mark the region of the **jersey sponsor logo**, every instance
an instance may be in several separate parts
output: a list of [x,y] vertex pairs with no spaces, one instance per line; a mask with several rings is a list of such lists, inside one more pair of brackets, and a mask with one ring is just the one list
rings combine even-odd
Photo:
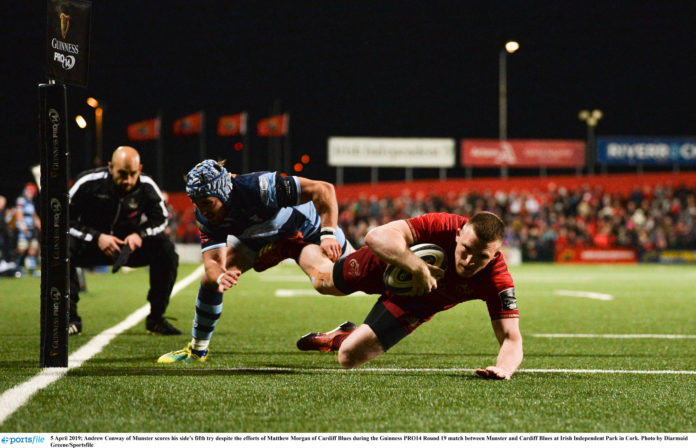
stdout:
[[352,276],[356,277],[360,276],[360,266],[358,261],[354,259],[351,259],[349,263],[349,267],[348,272],[350,276]]
[[293,202],[289,199],[292,199],[292,190],[291,179],[286,177],[281,179],[277,184],[276,188],[277,192],[277,198],[288,198],[289,200],[288,202]]

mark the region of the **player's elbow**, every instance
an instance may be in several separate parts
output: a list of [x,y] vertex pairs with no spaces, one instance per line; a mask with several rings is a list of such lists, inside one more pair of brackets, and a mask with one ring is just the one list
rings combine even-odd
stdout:
[[333,204],[336,203],[336,198],[334,186],[330,183],[321,181],[316,181],[316,188],[315,193],[313,197],[314,202],[319,204],[319,206],[322,210],[326,209],[330,209]]
[[335,189],[332,183],[322,181],[320,184],[322,189],[323,189],[324,193],[327,197],[335,197]]
[[380,240],[381,240],[381,234],[382,230],[379,228],[374,228],[369,231],[365,237],[365,243],[368,247],[373,248],[377,245],[378,245]]

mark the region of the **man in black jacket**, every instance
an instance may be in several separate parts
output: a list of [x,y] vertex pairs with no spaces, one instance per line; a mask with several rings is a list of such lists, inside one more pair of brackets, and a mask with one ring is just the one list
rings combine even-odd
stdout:
[[[70,190],[70,300],[69,334],[79,334],[82,330],[82,321],[77,312],[79,285],[76,266],[112,265],[117,261],[127,266],[150,266],[150,288],[147,298],[152,308],[146,320],[146,328],[149,332],[166,335],[182,334],[163,317],[177,276],[178,257],[173,244],[165,233],[168,224],[167,211],[161,192],[155,182],[147,175],[141,174],[142,168],[138,152],[132,147],[122,146],[115,149],[109,166],[82,172]],[[124,256],[130,251],[127,259],[118,259],[122,251]]]

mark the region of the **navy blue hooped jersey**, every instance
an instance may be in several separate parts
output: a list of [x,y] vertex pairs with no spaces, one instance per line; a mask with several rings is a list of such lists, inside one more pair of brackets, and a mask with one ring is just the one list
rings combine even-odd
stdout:
[[267,244],[285,236],[293,235],[300,230],[306,238],[320,231],[321,221],[312,202],[299,205],[301,193],[299,179],[294,176],[282,177],[278,172],[257,172],[232,177],[233,188],[229,198],[225,205],[225,218],[221,224],[214,226],[196,209],[197,224],[201,232],[202,252],[213,249],[226,246],[228,235],[233,235],[251,249],[257,251]]

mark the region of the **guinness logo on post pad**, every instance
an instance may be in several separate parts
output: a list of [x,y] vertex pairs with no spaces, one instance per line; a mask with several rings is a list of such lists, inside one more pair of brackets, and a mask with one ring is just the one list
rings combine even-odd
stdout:
[[90,32],[92,0],[47,0],[46,58],[45,62],[47,78],[58,83],[66,83],[86,87],[87,83],[89,60],[89,36]]
[[61,32],[63,39],[65,39],[67,35],[70,25],[71,16],[63,13],[61,13],[59,17],[60,17]]

